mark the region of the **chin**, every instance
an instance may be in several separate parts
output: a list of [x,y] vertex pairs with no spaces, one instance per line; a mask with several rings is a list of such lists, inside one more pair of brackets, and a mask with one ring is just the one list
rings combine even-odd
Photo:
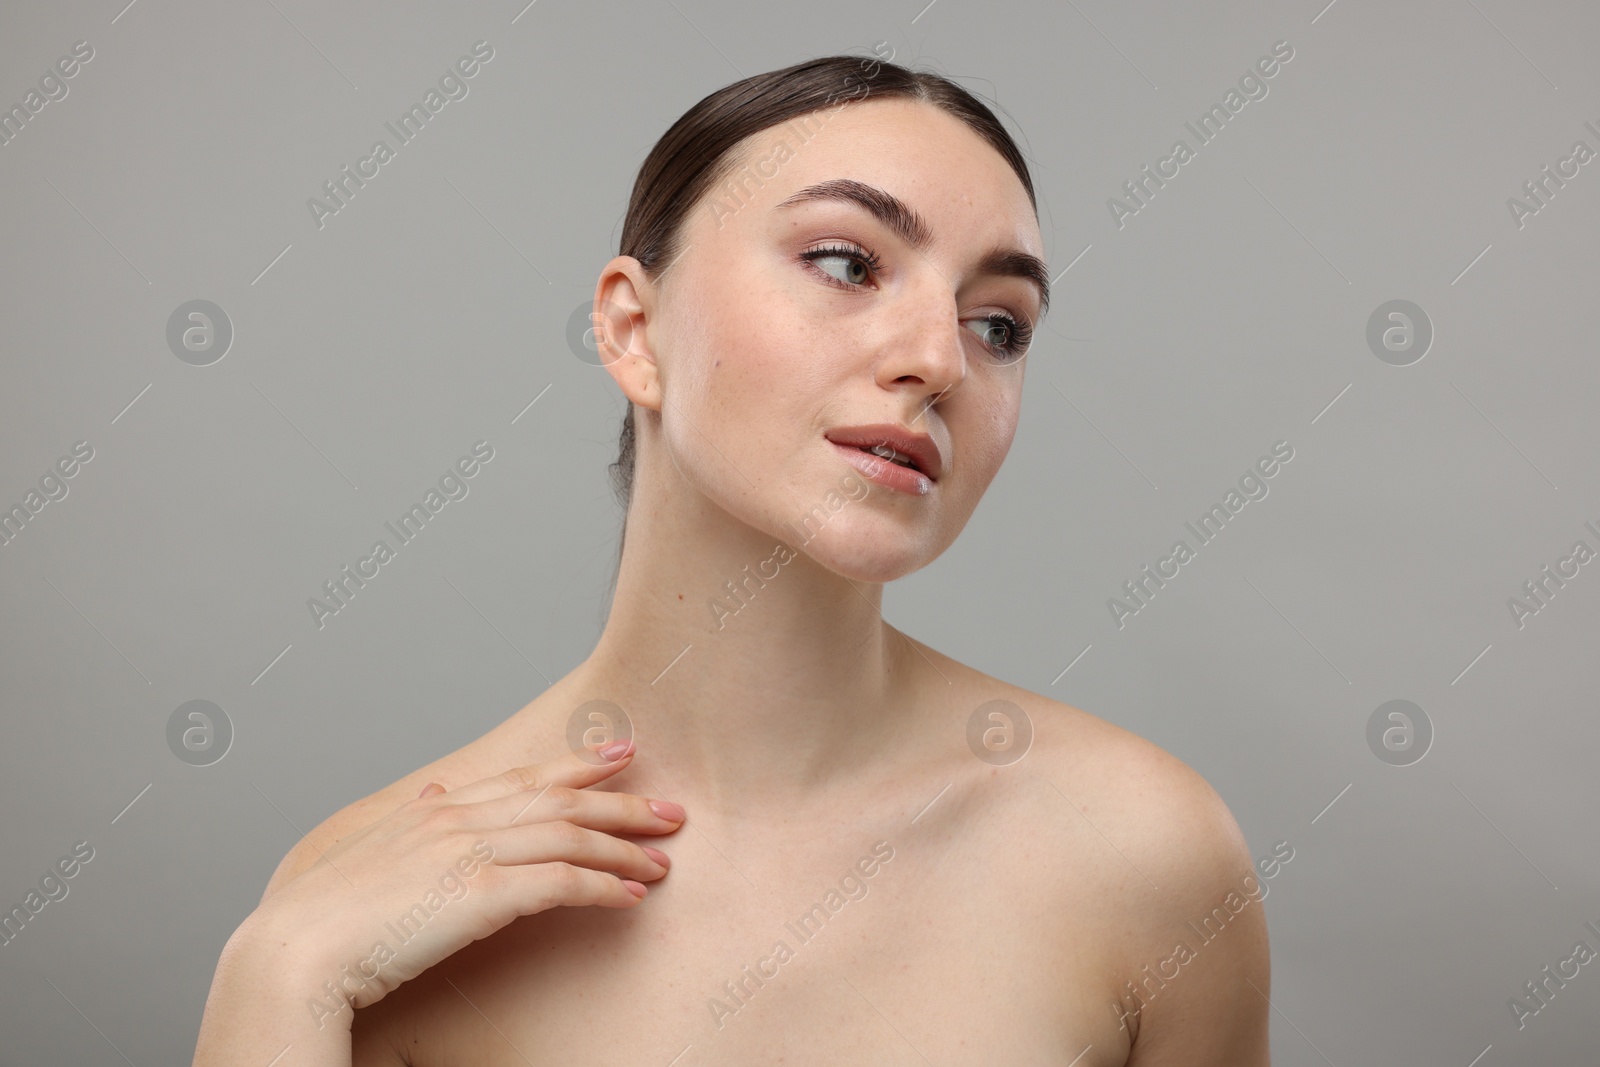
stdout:
[[884,584],[921,569],[933,561],[939,554],[917,540],[900,535],[840,530],[819,536],[801,550],[820,566],[851,580]]

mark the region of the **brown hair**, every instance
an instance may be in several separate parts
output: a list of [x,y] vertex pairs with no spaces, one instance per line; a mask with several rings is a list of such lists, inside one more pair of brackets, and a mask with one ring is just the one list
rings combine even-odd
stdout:
[[[874,98],[907,98],[928,103],[965,122],[1006,160],[1018,177],[1037,213],[1037,203],[1026,159],[991,109],[958,84],[938,74],[914,70],[874,57],[835,55],[805,61],[738,81],[707,95],[681,116],[656,143],[640,167],[632,191],[617,253],[635,258],[654,281],[678,255],[683,223],[705,195],[728,180],[740,158],[733,150],[747,138],[787,120],[839,104]],[[617,460],[608,467],[612,484],[624,512],[623,537],[619,537],[619,563],[631,494],[635,461],[634,412],[631,401],[622,425]]]

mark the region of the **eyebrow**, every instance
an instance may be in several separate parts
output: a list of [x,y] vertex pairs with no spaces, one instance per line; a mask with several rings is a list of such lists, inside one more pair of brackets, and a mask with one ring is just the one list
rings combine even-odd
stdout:
[[[808,202],[833,201],[856,205],[866,210],[908,244],[924,253],[933,240],[932,230],[924,218],[901,199],[882,189],[853,179],[840,178],[823,181],[800,190],[775,206],[781,208]],[[996,247],[982,257],[977,265],[978,273],[1026,279],[1035,286],[1040,297],[1041,319],[1049,310],[1050,282],[1047,265],[1039,258],[1016,248]]]

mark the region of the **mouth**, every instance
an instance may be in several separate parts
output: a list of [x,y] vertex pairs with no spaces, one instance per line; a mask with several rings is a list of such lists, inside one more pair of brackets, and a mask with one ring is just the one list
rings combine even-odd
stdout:
[[923,473],[910,456],[901,453],[886,445],[875,445],[870,447],[856,446],[859,450],[888,460],[900,466]]
[[931,482],[937,482],[943,473],[943,465],[939,447],[925,434],[913,434],[891,423],[834,430],[825,434],[826,439],[838,446],[857,450],[923,476]]
[[[935,482],[897,450],[830,442],[841,458],[869,481],[888,490],[920,497],[932,492],[935,487]],[[884,452],[899,454],[903,458],[898,461]]]

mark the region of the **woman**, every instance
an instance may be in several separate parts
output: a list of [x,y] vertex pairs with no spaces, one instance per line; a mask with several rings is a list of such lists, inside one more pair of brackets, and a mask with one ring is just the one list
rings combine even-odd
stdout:
[[[1027,344],[1046,309],[1048,288],[1031,179],[1021,154],[990,110],[950,81],[888,63],[836,55],[746,79],[702,99],[661,138],[639,172],[617,256],[602,268],[595,291],[598,349],[630,406],[616,467],[627,516],[613,608],[593,655],[486,736],[336,813],[292,849],[221,957],[202,1025],[196,1064],[543,1064],[895,1064],[1266,1065],[1268,954],[1261,908],[1223,908],[1254,875],[1242,836],[1224,803],[1196,772],[1144,740],[1084,712],[976,672],[889,626],[880,615],[882,584],[930,564],[958,535],[1007,454],[1018,420]],[[609,752],[567,740],[597,706],[620,708],[632,731]],[[1203,943],[1192,921],[1220,914],[1228,928]]]

